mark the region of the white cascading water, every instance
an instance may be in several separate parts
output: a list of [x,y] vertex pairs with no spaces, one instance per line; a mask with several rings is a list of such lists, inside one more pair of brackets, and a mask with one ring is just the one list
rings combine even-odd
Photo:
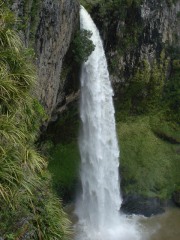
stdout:
[[81,90],[80,115],[82,123],[82,127],[79,139],[79,144],[81,159],[81,172],[80,172],[82,187],[82,192],[76,204],[76,213],[79,219],[77,230],[78,228],[77,240],[132,240],[139,239],[138,232],[134,224],[130,224],[126,218],[120,215],[121,197],[119,187],[119,176],[118,172],[119,162],[119,152],[115,126],[114,109],[112,97],[113,92],[109,78],[106,59],[101,39],[98,31],[90,16],[82,6],[80,12],[80,17],[81,29],[91,30],[92,34],[91,39],[96,47],[82,67],[81,82]]

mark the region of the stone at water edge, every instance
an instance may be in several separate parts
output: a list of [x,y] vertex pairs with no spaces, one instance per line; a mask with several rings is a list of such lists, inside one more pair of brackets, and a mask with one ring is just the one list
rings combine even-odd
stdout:
[[180,190],[176,191],[175,191],[173,195],[173,201],[174,201],[176,205],[180,207]]

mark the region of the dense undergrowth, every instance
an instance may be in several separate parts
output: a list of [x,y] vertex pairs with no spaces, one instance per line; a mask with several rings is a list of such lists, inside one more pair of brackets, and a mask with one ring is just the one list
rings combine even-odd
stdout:
[[53,187],[59,196],[63,198],[66,203],[73,201],[75,197],[75,193],[77,189],[77,185],[79,180],[79,172],[80,156],[78,146],[79,119],[77,106],[71,106],[55,123],[49,124],[48,128],[44,137],[45,139],[42,144],[42,147],[47,154],[47,151],[49,156],[50,162],[49,160],[48,168],[52,176],[53,183]]
[[[163,117],[158,115],[156,116],[142,116],[129,118],[122,122],[118,122],[117,128],[121,150],[121,165],[120,169],[122,181],[121,180],[122,189],[125,194],[132,194],[148,197],[157,197],[161,199],[170,199],[174,191],[180,187],[180,178],[177,170],[180,169],[179,155],[180,145],[180,141],[179,137],[180,133],[180,129],[178,125],[163,121]],[[159,132],[161,132],[161,137],[159,133]]]
[[73,201],[75,197],[75,192],[77,188],[79,169],[80,158],[78,149],[77,142],[73,141],[74,142],[63,144],[58,144],[53,147],[50,151],[51,159],[49,163],[49,170],[52,174],[53,186],[55,190],[56,190],[59,196],[63,197],[64,201],[69,202],[69,201]]
[[52,190],[50,175],[47,170],[47,162],[40,154],[35,144],[39,133],[39,129],[43,119],[46,115],[42,107],[36,99],[31,96],[35,88],[36,80],[35,69],[32,64],[33,56],[29,50],[24,47],[22,41],[13,29],[15,19],[13,15],[6,6],[4,1],[0,1],[0,73],[0,214],[0,236],[4,239],[48,239],[66,239],[70,232],[68,219],[62,208],[61,203]]

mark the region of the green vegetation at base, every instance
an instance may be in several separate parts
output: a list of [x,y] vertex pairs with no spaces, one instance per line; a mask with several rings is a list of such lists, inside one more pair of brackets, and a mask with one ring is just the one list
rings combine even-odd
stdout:
[[26,192],[14,195],[15,199],[12,207],[8,205],[4,204],[0,207],[4,208],[1,212],[0,234],[6,239],[9,240],[21,239],[24,237],[30,240],[37,240],[41,239],[46,240],[52,239],[53,240],[67,239],[67,236],[70,235],[70,223],[67,216],[63,210],[62,205],[60,201],[55,195],[52,191],[51,180],[49,174],[44,172],[41,179],[38,180],[38,185],[34,191],[30,194]]
[[[172,195],[180,186],[180,178],[178,172],[180,168],[180,128],[179,124],[180,108],[180,102],[179,95],[180,87],[179,83],[180,81],[179,60],[177,56],[171,61],[166,57],[165,50],[163,50],[158,61],[154,62],[152,69],[145,60],[140,65],[135,71],[134,75],[130,80],[125,92],[125,98],[118,102],[116,107],[117,111],[116,116],[118,124],[117,125],[121,148],[121,164],[122,188],[125,193],[133,194],[137,194],[148,197],[157,197],[161,199],[169,199]],[[166,74],[167,70],[170,65],[172,65],[171,73],[168,80]]]
[[48,168],[52,175],[53,187],[59,196],[63,198],[66,202],[73,201],[77,184],[79,180],[79,171],[80,157],[78,145],[79,120],[77,105],[69,107],[67,111],[63,113],[55,123],[50,124],[47,130],[45,138],[46,139],[41,148],[45,148],[46,155],[47,151],[50,159],[49,163]]
[[53,148],[50,151],[51,160],[50,160],[48,168],[52,175],[53,185],[58,194],[66,200],[71,200],[74,195],[76,188],[79,172],[79,167],[80,159],[78,147],[76,142],[71,142],[73,143],[62,144],[58,144]]
[[151,128],[155,135],[161,139],[167,142],[174,144],[180,144],[180,139],[179,124],[176,124],[178,123],[172,121],[168,121],[167,116],[166,117],[162,117],[161,114],[159,117],[153,118],[153,121],[151,121]]
[[49,140],[53,142],[56,145],[60,143],[64,145],[67,144],[74,143],[72,142],[77,142],[78,135],[80,122],[78,110],[78,103],[75,103],[75,106],[72,106],[68,108],[65,112],[61,114],[57,121],[52,123],[51,125],[50,123],[46,132],[45,138],[47,141]]
[[157,197],[161,199],[169,199],[174,191],[180,187],[180,177],[177,170],[180,169],[179,155],[180,145],[176,143],[176,144],[166,139],[160,138],[154,133],[157,129],[162,131],[165,136],[169,136],[175,139],[180,135],[180,130],[179,126],[175,124],[169,126],[168,130],[162,128],[164,122],[165,127],[168,123],[164,120],[162,115],[158,116],[148,116],[130,117],[123,121],[117,123],[117,128],[121,149],[121,173],[122,181],[121,183],[123,192],[127,194],[137,194],[148,197]]

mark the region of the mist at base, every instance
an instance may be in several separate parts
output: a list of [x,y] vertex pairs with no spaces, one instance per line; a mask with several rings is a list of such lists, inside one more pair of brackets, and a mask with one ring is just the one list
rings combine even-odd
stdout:
[[98,229],[90,228],[88,224],[84,221],[80,221],[75,225],[76,233],[77,234],[75,238],[77,240],[139,240],[143,239],[140,232],[141,227],[136,218],[130,217],[124,216],[126,215],[121,215],[118,220],[116,219],[116,225],[110,224],[110,226],[105,226],[101,227]]
[[[176,207],[166,209],[165,213],[149,217],[146,217],[137,215],[127,216],[123,215],[123,219],[127,219],[124,221],[129,223],[128,225],[124,224],[123,231],[120,226],[115,227],[111,229],[103,229],[100,231],[105,233],[102,235],[93,232],[92,229],[88,229],[88,227],[84,225],[78,222],[74,223],[74,229],[75,235],[74,239],[79,240],[102,240],[102,237],[104,237],[103,240],[134,240],[138,239],[143,240],[179,240],[180,232],[180,209]],[[129,229],[129,225],[129,224],[133,223],[131,226],[135,225],[138,229]],[[128,231],[124,231],[124,227],[126,227]],[[130,235],[135,231],[135,234]],[[90,234],[86,235],[87,231]],[[113,238],[107,238],[111,236]]]

